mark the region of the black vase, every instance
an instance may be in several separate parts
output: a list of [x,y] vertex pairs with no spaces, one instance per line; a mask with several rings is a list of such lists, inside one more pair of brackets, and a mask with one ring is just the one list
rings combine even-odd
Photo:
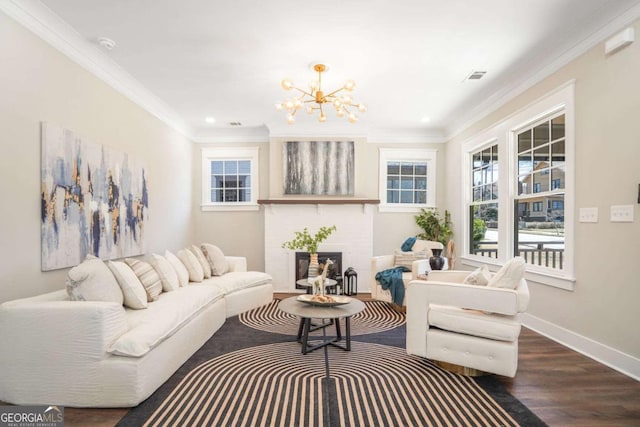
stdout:
[[442,270],[442,269],[444,265],[444,259],[441,255],[442,251],[442,249],[432,249],[432,255],[429,259],[429,263],[432,270]]

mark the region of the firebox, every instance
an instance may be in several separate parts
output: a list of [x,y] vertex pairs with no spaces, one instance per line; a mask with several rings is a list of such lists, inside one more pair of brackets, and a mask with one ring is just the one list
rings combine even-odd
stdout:
[[[334,263],[328,267],[327,278],[335,280],[338,282],[338,286],[340,286],[342,282],[342,252],[318,252],[318,260],[320,267],[320,271],[323,271],[326,260],[329,259]],[[310,257],[309,252],[296,252],[295,255],[296,280],[305,279],[308,277],[308,269]],[[296,289],[307,289],[304,287],[296,284]]]

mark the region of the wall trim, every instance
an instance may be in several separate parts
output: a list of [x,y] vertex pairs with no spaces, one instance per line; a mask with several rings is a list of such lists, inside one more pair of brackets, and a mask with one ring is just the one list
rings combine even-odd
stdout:
[[524,326],[562,345],[578,352],[631,378],[640,381],[640,359],[634,357],[601,343],[552,323],[527,313],[525,313],[520,315]]

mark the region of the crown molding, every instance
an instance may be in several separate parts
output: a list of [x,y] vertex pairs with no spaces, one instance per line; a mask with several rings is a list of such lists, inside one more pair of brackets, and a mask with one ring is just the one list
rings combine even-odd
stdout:
[[505,87],[494,94],[463,115],[445,130],[446,140],[451,140],[475,123],[481,120],[527,90],[551,75],[615,33],[640,18],[640,2],[609,22],[586,38],[579,42],[556,59],[528,77]]
[[58,50],[73,61],[106,83],[114,89],[169,126],[187,138],[192,139],[192,131],[183,118],[163,101],[147,89],[138,81],[125,71],[95,45],[87,40],[39,1],[31,0],[0,0],[0,10]]

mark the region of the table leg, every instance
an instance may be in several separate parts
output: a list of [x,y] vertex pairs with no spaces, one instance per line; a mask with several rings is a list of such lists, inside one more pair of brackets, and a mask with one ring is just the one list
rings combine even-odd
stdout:
[[335,318],[337,319],[334,319],[336,328],[336,331],[337,341],[340,341],[342,338],[340,323],[339,318]]
[[304,321],[305,319],[301,317],[300,319],[299,326],[297,334],[297,342],[301,342],[301,339],[304,328]]
[[351,339],[350,320],[350,316],[345,318],[346,339],[346,350],[349,351],[351,350]]
[[303,327],[302,348],[302,354],[305,355],[307,354],[308,341],[310,326],[311,328],[311,318],[305,318],[303,319],[304,323]]

